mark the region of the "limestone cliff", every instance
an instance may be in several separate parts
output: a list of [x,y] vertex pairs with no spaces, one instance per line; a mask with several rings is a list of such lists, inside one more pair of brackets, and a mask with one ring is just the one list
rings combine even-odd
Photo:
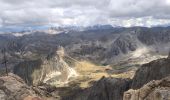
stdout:
[[151,81],[139,89],[135,90],[131,89],[124,93],[124,95],[123,100],[170,100],[170,76],[167,77],[160,80],[156,80],[155,82],[155,80]]

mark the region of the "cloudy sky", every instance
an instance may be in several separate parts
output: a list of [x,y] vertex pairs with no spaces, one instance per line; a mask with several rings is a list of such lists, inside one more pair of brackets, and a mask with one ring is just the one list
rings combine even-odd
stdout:
[[57,26],[64,25],[72,25],[85,26],[99,24],[109,24],[119,26],[148,26],[164,24],[169,24],[170,22],[170,0],[0,0],[0,27],[15,26],[34,26],[53,25]]

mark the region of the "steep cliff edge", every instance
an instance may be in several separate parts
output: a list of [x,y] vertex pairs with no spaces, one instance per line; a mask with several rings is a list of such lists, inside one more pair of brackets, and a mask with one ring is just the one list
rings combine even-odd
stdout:
[[133,80],[132,84],[131,89],[124,93],[124,95],[123,100],[169,100],[170,98],[170,63],[170,56],[167,58],[159,59],[143,65],[138,69],[133,79]]
[[131,80],[130,79],[126,79],[112,78],[111,77],[107,78],[104,77],[102,78],[98,81],[94,83],[92,87],[84,89],[85,90],[80,90],[71,95],[66,97],[62,97],[63,99],[61,100],[122,100],[123,98],[123,94],[125,90],[126,92],[129,88],[131,84]]
[[158,80],[163,78],[169,75],[170,73],[170,61],[169,56],[168,58],[164,58],[156,60],[146,64],[142,65],[137,71],[133,79],[132,86],[133,89],[137,89],[141,87],[145,84],[151,81],[152,80]]
[[131,81],[130,79],[126,79],[110,78],[103,78],[100,80],[95,84],[94,85],[94,86],[89,89],[89,94],[87,100],[121,100],[122,98],[123,92],[127,90],[130,87]]
[[155,80],[151,81],[145,85],[141,88],[136,90],[131,89],[124,93],[124,95],[123,100],[169,100],[170,98],[170,76],[167,77],[160,80],[156,80],[155,82]]

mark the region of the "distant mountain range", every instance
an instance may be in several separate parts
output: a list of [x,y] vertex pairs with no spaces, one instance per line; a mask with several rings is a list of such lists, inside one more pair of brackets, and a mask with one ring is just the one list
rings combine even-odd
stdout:
[[[107,24],[103,25],[98,24],[91,26],[66,26],[68,25],[62,26],[58,26],[48,25],[36,26],[28,25],[24,26],[26,25],[20,26],[15,25],[17,26],[6,26],[0,27],[0,33],[9,32],[7,33],[16,32],[21,32],[34,31],[38,31],[47,30],[51,28],[51,29],[60,30],[70,30],[74,31],[72,30],[77,31],[75,30],[79,31],[78,30],[80,31],[85,30],[89,30],[104,29],[109,29],[122,27],[124,26],[119,26]],[[153,27],[166,27],[170,26],[169,24],[164,24],[166,25],[162,25],[150,26]],[[142,27],[140,26],[132,26],[135,27]],[[126,28],[128,27],[123,27]]]

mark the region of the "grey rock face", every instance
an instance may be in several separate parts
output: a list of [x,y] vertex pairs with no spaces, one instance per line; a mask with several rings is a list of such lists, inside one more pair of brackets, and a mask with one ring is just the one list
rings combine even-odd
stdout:
[[[14,74],[15,74],[21,77],[28,85],[32,85],[34,80],[32,76],[32,74],[33,74],[35,70],[40,70],[41,68],[42,63],[43,63],[41,59],[37,59],[39,60],[33,60],[20,62],[18,65],[14,66]],[[40,73],[39,77],[41,75]]]
[[139,89],[135,90],[133,90],[131,89],[124,93],[124,95],[123,100],[169,100],[170,98],[170,76],[169,76],[165,78],[160,80],[152,81],[151,81]]
[[106,79],[108,78],[104,78],[100,80],[95,84],[94,85],[91,89],[90,87],[90,92],[88,97],[87,100],[122,100],[122,96],[124,91],[125,91],[129,88],[131,81],[127,79],[118,79],[110,78]]
[[137,48],[137,44],[134,37],[130,35],[122,35],[116,39],[111,45],[111,48],[108,53],[107,52],[108,57],[112,57],[120,54],[121,53],[126,54],[130,51],[135,51]]
[[87,89],[83,90],[82,90],[79,92],[75,94],[74,95],[64,99],[65,100],[122,100],[123,98],[123,93],[128,90],[131,84],[131,80],[129,79],[125,79],[109,78],[104,78],[104,77],[98,81],[91,87]]
[[36,96],[35,92],[29,87],[25,84],[23,80],[17,76],[12,74],[9,74],[9,76],[6,76],[0,77],[0,100],[24,100],[24,98],[26,98],[28,96]]
[[163,78],[169,75],[170,73],[170,59],[166,58],[162,58],[164,59],[159,59],[143,65],[138,69],[133,79],[132,86],[133,89],[136,89],[141,87],[145,84],[151,81],[152,80],[158,80]]

